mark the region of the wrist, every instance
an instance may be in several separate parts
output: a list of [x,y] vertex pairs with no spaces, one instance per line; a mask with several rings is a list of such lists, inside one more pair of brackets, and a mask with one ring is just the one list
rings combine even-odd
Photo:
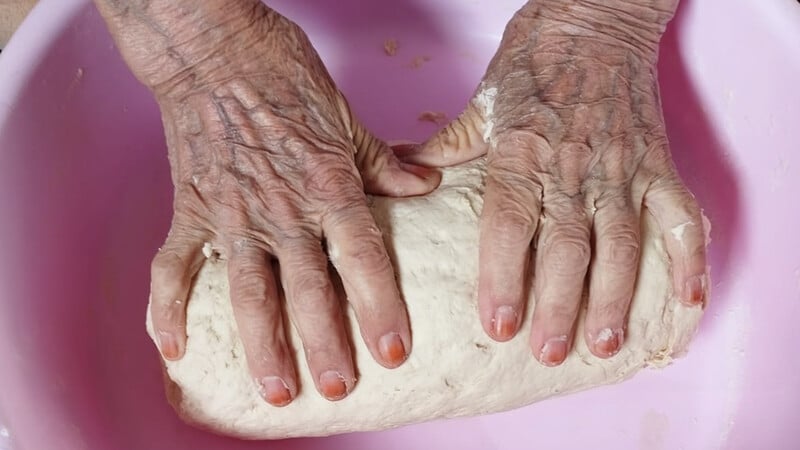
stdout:
[[264,39],[268,29],[277,14],[265,6],[258,0],[152,0],[148,1],[138,0],[119,1],[113,0],[94,0],[105,19],[119,49],[129,66],[140,81],[153,91],[157,98],[187,95],[216,81],[233,77],[233,71],[257,57],[252,54],[252,48]]
[[679,0],[530,0],[522,10],[529,9],[527,13],[547,22],[551,29],[567,34],[606,38],[628,46],[640,53],[655,54],[661,37],[668,23],[674,16]]

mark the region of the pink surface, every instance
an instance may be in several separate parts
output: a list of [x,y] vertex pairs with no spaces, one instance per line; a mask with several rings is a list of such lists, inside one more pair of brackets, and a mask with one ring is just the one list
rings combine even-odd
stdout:
[[[633,449],[796,449],[800,438],[800,364],[796,347],[800,341],[800,212],[797,199],[800,194],[800,88],[800,6],[792,0],[745,2],[686,0],[663,43],[660,73],[666,119],[677,165],[714,224],[712,255],[714,298],[689,355],[664,371],[647,371],[627,382],[488,417],[435,422],[386,432],[271,443],[240,442],[210,435],[181,424],[163,398],[157,355],[142,327],[148,290],[148,262],[167,230],[172,195],[158,109],[120,60],[95,10],[84,0],[43,0],[0,58],[0,450],[149,449],[451,449],[596,448]],[[307,28],[335,77],[364,121],[383,138],[423,138],[434,129],[415,120],[422,110],[443,110],[453,115],[466,103],[495,47],[506,21],[521,1],[396,0],[294,1],[270,2]],[[386,38],[397,38],[401,46],[396,58],[384,56],[381,45]],[[432,60],[416,70],[406,67],[415,56],[429,55]]]

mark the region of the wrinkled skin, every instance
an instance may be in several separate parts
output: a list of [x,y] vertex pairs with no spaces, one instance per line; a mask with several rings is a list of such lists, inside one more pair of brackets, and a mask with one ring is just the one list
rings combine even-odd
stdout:
[[436,171],[399,162],[390,149],[367,132],[353,116],[304,33],[294,24],[257,2],[246,15],[224,18],[232,34],[229,42],[224,29],[210,28],[218,43],[202,49],[202,34],[186,41],[191,49],[176,47],[182,36],[170,38],[169,50],[201,61],[164,77],[162,53],[148,50],[160,42],[133,43],[119,38],[124,56],[141,80],[153,89],[161,109],[175,188],[174,215],[169,235],[152,262],[152,318],[162,353],[166,359],[180,359],[185,351],[185,304],[192,280],[202,264],[204,242],[209,242],[227,259],[232,305],[252,376],[266,401],[277,406],[288,404],[298,393],[297,376],[286,340],[278,288],[282,286],[305,350],[306,358],[320,393],[331,401],[341,399],[352,390],[357,379],[340,306],[329,274],[323,239],[356,314],[363,339],[377,361],[389,369],[402,364],[412,346],[407,315],[381,235],[368,209],[365,192],[397,196],[426,194],[438,185],[440,177]]
[[181,359],[186,349],[185,307],[192,280],[202,264],[204,243],[210,242],[228,262],[232,305],[255,385],[269,404],[287,405],[298,393],[297,375],[286,340],[279,286],[285,293],[286,307],[292,311],[318,391],[330,401],[344,398],[357,382],[351,351],[328,270],[325,244],[357,316],[362,336],[375,359],[386,368],[398,367],[411,351],[411,336],[405,307],[377,227],[367,208],[365,193],[401,196],[427,194],[439,184],[439,173],[419,166],[451,165],[487,154],[489,170],[481,230],[479,295],[480,319],[488,334],[501,342],[513,338],[519,327],[531,279],[536,301],[531,345],[535,356],[547,366],[562,363],[572,344],[581,291],[588,275],[589,305],[585,330],[590,349],[600,358],[615,354],[623,343],[626,317],[638,268],[640,216],[644,205],[660,222],[672,263],[676,296],[689,305],[702,304],[705,264],[700,210],[672,166],[655,81],[656,47],[662,31],[675,8],[672,0],[647,0],[588,6],[553,0],[528,3],[513,19],[475,97],[460,118],[420,148],[406,149],[402,162],[357,122],[302,30],[256,0],[95,0],[130,68],[153,91],[162,112],[175,191],[174,215],[170,234],[152,262],[152,319],[163,357]]
[[672,266],[675,297],[690,306],[703,304],[706,279],[705,242],[700,207],[677,175],[671,159],[663,121],[656,78],[657,47],[663,29],[675,10],[657,10],[651,7],[632,7],[630,2],[587,2],[541,1],[528,3],[510,21],[499,49],[467,110],[455,121],[420,148],[406,149],[404,160],[429,165],[449,166],[487,154],[489,165],[484,208],[481,218],[479,300],[481,321],[487,333],[501,342],[512,338],[518,330],[527,298],[536,298],[530,342],[533,353],[544,365],[560,365],[572,347],[585,279],[589,293],[584,337],[591,352],[602,359],[617,354],[624,340],[627,315],[634,288],[639,261],[641,214],[652,213],[660,224]]

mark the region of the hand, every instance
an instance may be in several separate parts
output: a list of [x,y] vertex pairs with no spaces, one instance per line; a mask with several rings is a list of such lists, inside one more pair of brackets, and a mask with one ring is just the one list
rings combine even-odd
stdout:
[[509,23],[499,49],[468,108],[458,119],[421,147],[405,155],[403,160],[428,165],[451,165],[488,154],[488,170],[480,237],[479,313],[485,331],[497,341],[511,340],[520,326],[530,271],[533,275],[535,306],[530,343],[534,354],[544,365],[559,365],[571,349],[587,273],[589,297],[583,337],[594,355],[603,358],[616,354],[625,339],[626,319],[638,271],[642,206],[654,214],[661,227],[672,266],[674,295],[689,306],[703,303],[705,282],[705,243],[701,213],[695,199],[684,186],[672,163],[663,121],[656,78],[657,43],[674,10],[675,0],[670,11],[645,6],[617,5],[607,2],[566,2],[538,0],[523,7]]
[[[438,185],[439,175],[435,171],[399,162],[385,144],[372,136],[357,122],[301,28],[256,1],[241,17],[222,8],[199,13],[207,27],[212,18],[225,16],[203,33],[191,26],[191,39],[183,39],[179,25],[171,28],[173,45],[161,43],[162,37],[139,29],[136,40],[118,36],[124,55],[138,77],[154,91],[162,112],[175,188],[174,215],[169,235],[152,262],[152,319],[164,358],[181,359],[186,346],[185,321],[186,302],[193,278],[203,262],[203,243],[211,242],[228,262],[231,301],[250,371],[266,401],[277,406],[288,404],[298,391],[296,372],[283,330],[278,282],[282,285],[318,391],[331,401],[345,397],[357,381],[340,307],[329,274],[323,239],[357,316],[363,338],[375,359],[389,369],[402,364],[411,348],[411,336],[406,312],[381,235],[367,206],[365,192],[397,196],[426,194]],[[157,50],[160,45],[179,55],[175,61]],[[142,10],[160,19],[170,6],[166,2],[161,11]],[[112,26],[124,19],[106,10]],[[272,261],[280,265],[279,280]],[[205,36],[214,34],[213,44]],[[152,43],[140,36],[152,36]]]

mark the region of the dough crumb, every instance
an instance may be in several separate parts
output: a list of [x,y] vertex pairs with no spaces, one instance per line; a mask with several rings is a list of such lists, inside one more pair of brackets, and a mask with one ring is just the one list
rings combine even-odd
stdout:
[[399,47],[397,39],[390,38],[385,40],[383,45],[384,53],[388,56],[395,56],[397,53]]
[[85,70],[81,67],[77,68],[74,76],[67,89],[68,96],[69,94],[70,96],[73,92],[83,80],[85,74]]
[[443,112],[437,111],[424,111],[418,116],[418,120],[420,121],[433,123],[439,125],[443,125],[447,124],[449,120],[447,114]]
[[683,240],[683,235],[687,227],[696,225],[691,221],[686,222],[674,227],[670,230],[672,234],[677,241],[682,242]]
[[213,255],[213,248],[211,243],[209,242],[205,242],[203,248],[202,247],[202,252],[206,258],[211,258]]
[[409,64],[409,67],[413,69],[418,69],[431,60],[432,59],[428,56],[424,55],[419,56],[419,55],[413,58]]

